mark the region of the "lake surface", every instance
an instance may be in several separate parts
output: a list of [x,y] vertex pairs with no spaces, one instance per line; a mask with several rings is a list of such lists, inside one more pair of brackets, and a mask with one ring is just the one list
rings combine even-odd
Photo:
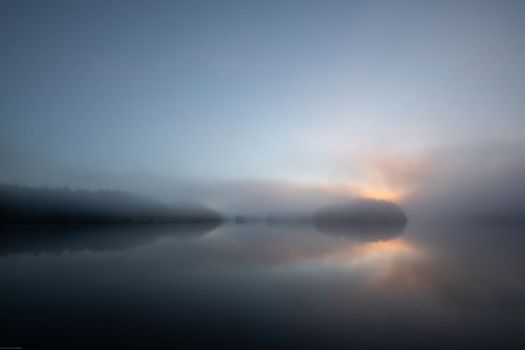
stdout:
[[64,229],[3,230],[0,240],[0,346],[21,346],[25,349],[54,348],[221,348],[258,349],[382,347],[387,348],[525,348],[525,229],[507,226],[479,227],[456,225],[410,223],[402,231],[323,231],[308,225],[271,226],[266,224],[238,225],[232,223],[219,226],[135,226]]

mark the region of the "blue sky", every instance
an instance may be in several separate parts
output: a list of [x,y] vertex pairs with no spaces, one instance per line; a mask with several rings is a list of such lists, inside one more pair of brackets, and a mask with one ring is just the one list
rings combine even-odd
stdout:
[[[401,162],[402,169],[437,150],[462,146],[512,144],[519,151],[525,133],[525,68],[525,3],[515,1],[282,1],[3,1],[0,5],[0,77],[0,145],[11,160],[25,153],[31,159],[70,171],[109,174],[116,177],[128,174],[153,174],[164,179],[198,179],[202,181],[278,181],[352,186],[379,186],[364,170],[370,163]],[[29,166],[3,176],[4,181],[46,182]],[[83,183],[70,178],[64,183],[72,185]]]

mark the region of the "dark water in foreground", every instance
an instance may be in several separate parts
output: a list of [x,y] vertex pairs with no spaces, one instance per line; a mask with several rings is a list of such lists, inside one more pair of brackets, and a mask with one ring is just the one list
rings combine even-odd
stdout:
[[234,348],[245,349],[382,347],[387,348],[525,348],[525,229],[512,227],[481,227],[410,223],[402,232],[324,232],[310,226],[224,225],[219,227],[193,226],[189,227],[155,226],[78,229],[34,230],[30,232],[3,231],[0,240],[0,346],[22,346],[26,349],[53,348]]

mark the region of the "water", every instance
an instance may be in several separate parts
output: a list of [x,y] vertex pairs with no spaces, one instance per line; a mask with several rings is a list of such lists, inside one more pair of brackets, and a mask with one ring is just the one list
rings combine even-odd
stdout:
[[525,235],[524,228],[410,223],[404,230],[368,232],[323,231],[307,225],[273,226],[261,223],[253,225],[191,226],[143,226],[103,228],[27,230],[23,232],[3,229],[0,241],[0,346],[22,346],[26,349],[37,348],[225,348],[260,349],[377,347],[393,348],[523,348],[525,337]]

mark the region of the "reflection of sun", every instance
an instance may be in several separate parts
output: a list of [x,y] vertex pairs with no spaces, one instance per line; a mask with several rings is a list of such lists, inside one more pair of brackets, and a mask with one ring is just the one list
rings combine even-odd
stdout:
[[354,266],[373,266],[377,267],[384,266],[390,262],[402,258],[414,258],[422,255],[422,251],[407,241],[397,237],[396,239],[387,241],[380,241],[364,243],[355,245],[349,245],[326,256],[324,258],[331,261],[337,261]]
[[367,243],[357,248],[355,254],[356,256],[371,257],[375,256],[379,257],[392,256],[402,255],[406,255],[414,253],[417,250],[407,242],[401,239],[393,239],[395,240],[373,242]]

